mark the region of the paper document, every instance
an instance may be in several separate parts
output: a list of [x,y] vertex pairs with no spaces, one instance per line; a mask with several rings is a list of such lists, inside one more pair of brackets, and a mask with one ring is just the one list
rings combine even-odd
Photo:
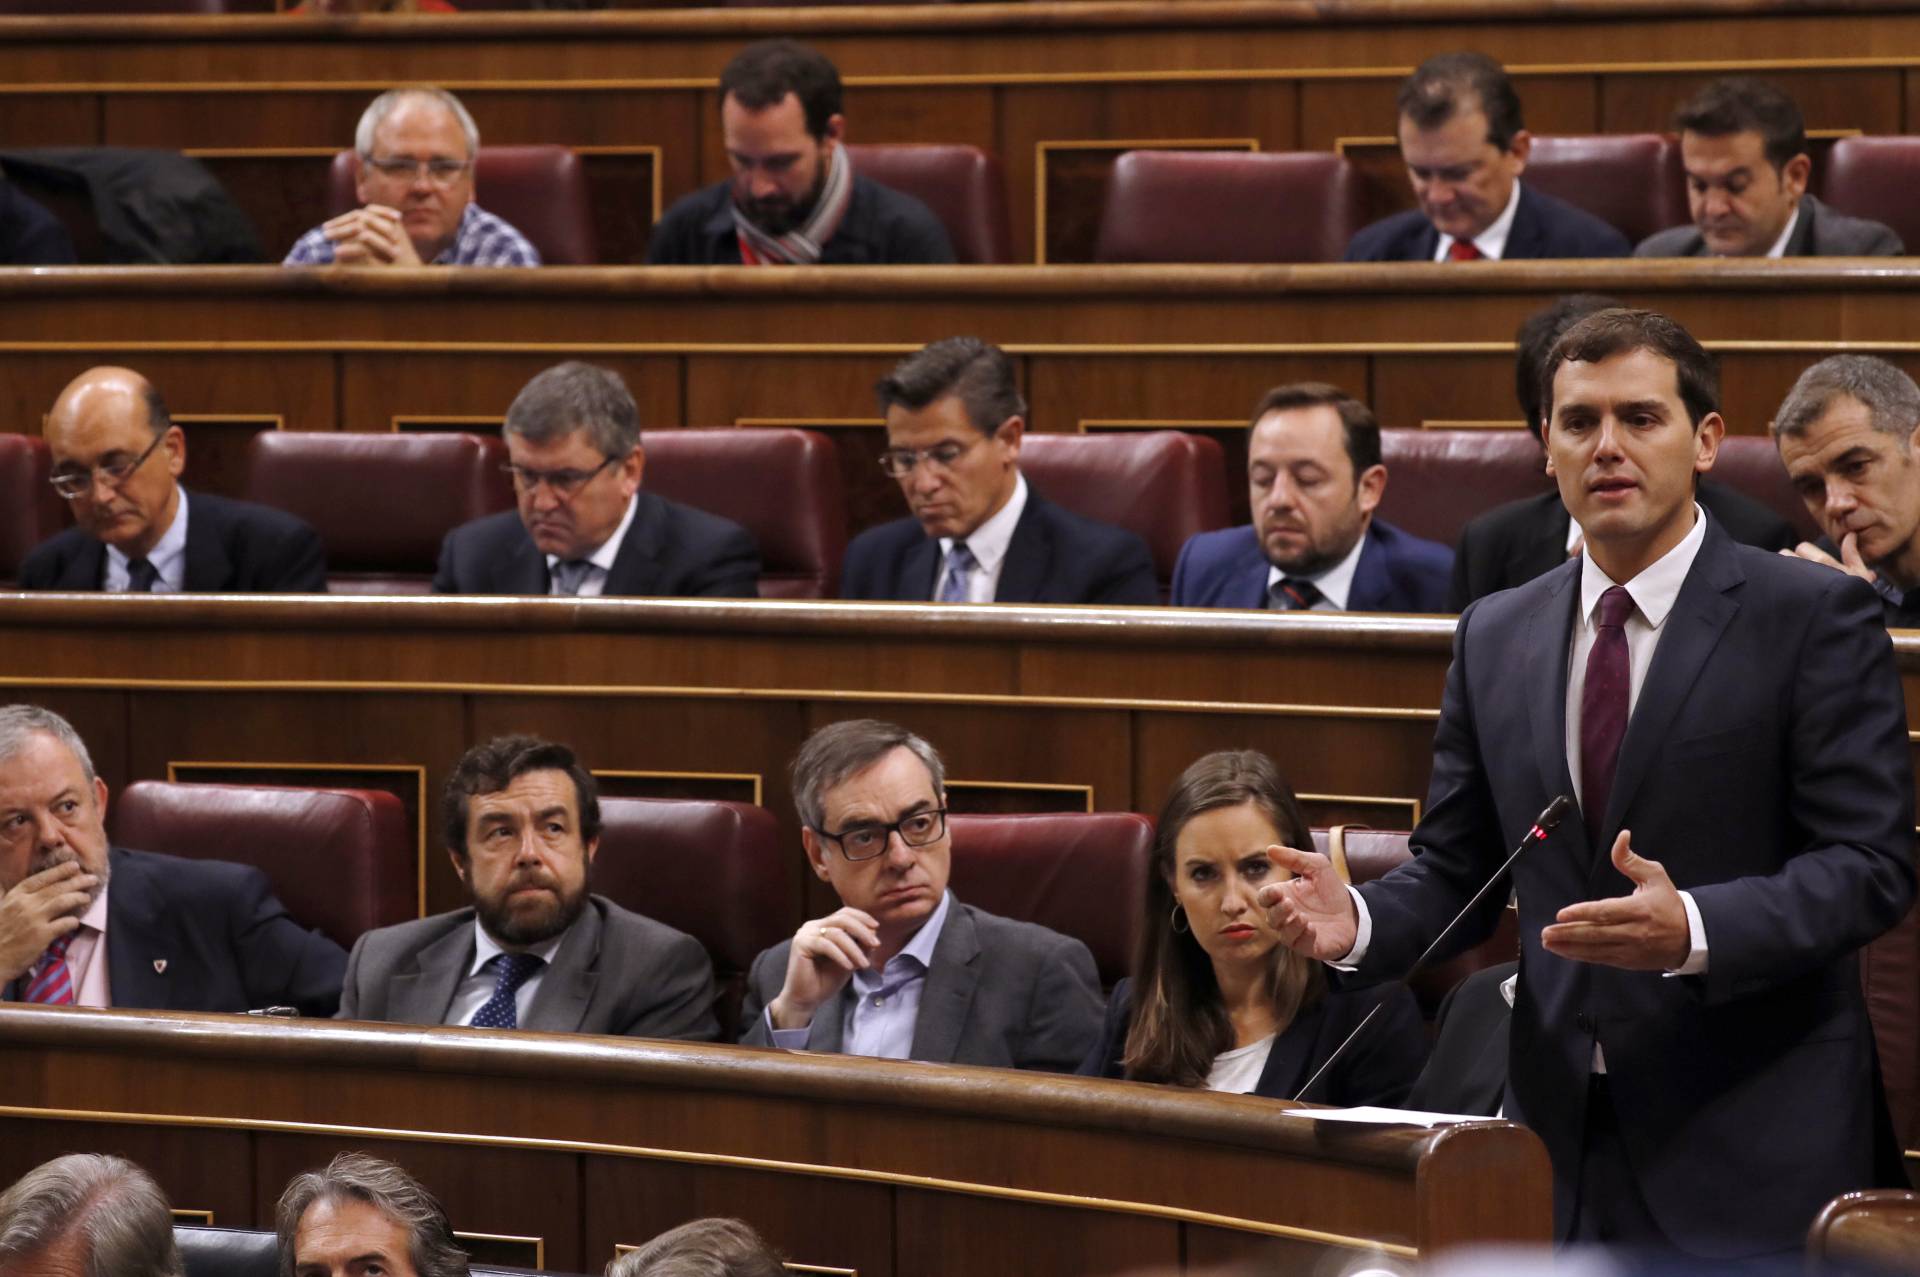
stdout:
[[1430,1128],[1439,1125],[1499,1120],[1482,1116],[1428,1112],[1371,1106],[1327,1109],[1315,1108],[1296,1108],[1286,1110],[1287,1115],[1318,1120],[1381,1125],[1412,1125]]

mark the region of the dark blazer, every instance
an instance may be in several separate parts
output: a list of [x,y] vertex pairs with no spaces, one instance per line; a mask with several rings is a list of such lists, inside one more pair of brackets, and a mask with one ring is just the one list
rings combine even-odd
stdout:
[[[1035,924],[1002,918],[954,900],[934,950],[922,993],[909,1058],[929,1062],[1072,1072],[1096,1038],[1100,1017],[1099,979],[1089,951],[1082,942]],[[751,966],[742,1013],[743,1044],[772,1046],[764,1010],[783,987],[791,943],[790,939],[761,952]],[[851,980],[841,994],[820,1006],[810,1026],[806,1049],[819,1052],[841,1052],[853,991]]]
[[[267,876],[257,868],[225,862],[182,858],[115,847],[110,849],[106,936],[111,1001],[116,1008],[208,1012],[239,1012],[272,1006],[293,1006],[306,1016],[331,1016],[339,1000],[346,953],[321,933],[302,928],[273,894]],[[0,1000],[15,1001],[24,993],[17,981],[0,989]]]
[[[1401,1107],[1427,1053],[1426,1030],[1416,1002],[1404,985],[1393,983],[1350,991],[1329,990],[1317,1005],[1297,1016],[1278,1036],[1251,1095],[1291,1100],[1377,1004],[1381,1012],[1343,1058],[1301,1098],[1308,1102],[1341,1107],[1371,1105]],[[1082,1075],[1122,1078],[1125,1043],[1131,1024],[1131,978],[1124,978],[1113,987],[1099,1041],[1077,1070]]]
[[[839,227],[823,248],[820,264],[952,264],[956,259],[944,224],[920,200],[856,174],[849,207]],[[731,183],[724,181],[676,200],[656,225],[648,241],[647,264],[736,265],[742,263],[732,211]]]
[[[1375,517],[1368,526],[1348,597],[1348,612],[1441,612],[1446,610],[1446,588],[1453,565],[1453,552],[1444,545],[1410,535]],[[1252,524],[1194,535],[1183,546],[1174,571],[1170,603],[1174,606],[1259,609],[1267,607],[1269,564]]]
[[[1628,256],[1632,247],[1620,231],[1595,216],[1526,185],[1522,179],[1519,200],[1502,259],[1593,258]],[[1372,223],[1355,234],[1346,251],[1347,261],[1432,261],[1439,245],[1439,232],[1417,208]]]
[[1431,1054],[1407,1098],[1406,1107],[1421,1111],[1493,1116],[1502,1108],[1507,1079],[1511,1012],[1499,987],[1518,971],[1518,962],[1508,962],[1474,972],[1450,990],[1440,1005],[1435,1024],[1435,1040]]
[[[1567,561],[1566,542],[1572,520],[1556,491],[1499,505],[1469,521],[1456,548],[1446,610],[1458,612],[1483,595],[1525,583]],[[1695,494],[1700,505],[1734,540],[1766,550],[1791,549],[1803,539],[1794,527],[1771,510],[1734,489],[1703,479]]]
[[33,266],[75,264],[76,256],[70,237],[60,222],[42,205],[25,195],[12,183],[0,176],[0,265]]
[[[556,951],[520,1027],[531,1030],[712,1041],[718,1037],[711,961],[701,944],[688,935],[594,895]],[[371,931],[358,940],[349,956],[338,1018],[437,1025],[443,1022],[475,956],[474,909],[470,907]]]
[[[1784,250],[1784,256],[1900,256],[1906,251],[1895,230],[1881,223],[1839,213],[1811,195],[1804,195],[1800,201],[1798,222]],[[1706,253],[1703,235],[1691,224],[1658,231],[1633,249],[1636,257],[1700,256]]]
[[[275,592],[326,593],[327,589],[324,546],[314,528],[289,514],[264,506],[193,490],[189,498],[184,590],[188,592],[271,593]],[[78,527],[65,530],[36,547],[21,565],[20,587],[31,590],[100,591],[106,573],[106,545]]]
[[[759,552],[750,534],[736,523],[644,491],[638,492],[639,506],[608,575],[604,596],[707,597],[758,597]],[[510,510],[477,519],[452,530],[444,539],[432,588],[437,593],[488,595],[546,595],[551,586],[545,555],[532,541],[517,511]]]
[[[1613,788],[1593,842],[1582,819],[1568,818],[1511,872],[1519,910],[1521,980],[1511,1028],[1508,1116],[1537,1131],[1554,1165],[1556,1221],[1563,1235],[1570,1221],[1594,1044],[1601,1043],[1625,1151],[1658,1225],[1684,1251],[1722,1259],[1798,1247],[1814,1214],[1837,1194],[1873,1184],[1877,1069],[1855,952],[1902,917],[1914,898],[1914,795],[1901,690],[1874,590],[1845,573],[1734,543],[1713,521],[1667,620],[1621,747]],[[1582,566],[1576,562],[1474,604],[1459,620],[1442,706],[1427,811],[1412,837],[1413,860],[1360,889],[1374,923],[1361,977],[1397,978],[1483,885],[1553,796],[1574,793],[1564,748],[1568,658]],[[1668,977],[1558,959],[1541,948],[1540,933],[1568,903],[1629,894],[1633,885],[1612,867],[1607,851],[1621,828],[1697,902],[1710,954],[1703,976]],[[1505,909],[1508,892],[1498,888],[1448,937],[1441,959],[1485,940]]]
[[[1004,603],[1158,605],[1160,597],[1152,560],[1145,543],[1132,532],[1087,519],[1045,500],[1029,485],[1026,505],[1016,523],[994,601]],[[908,517],[865,530],[849,544],[844,560],[841,596],[846,599],[928,601],[933,597],[941,555],[938,539],[927,535],[915,518]]]

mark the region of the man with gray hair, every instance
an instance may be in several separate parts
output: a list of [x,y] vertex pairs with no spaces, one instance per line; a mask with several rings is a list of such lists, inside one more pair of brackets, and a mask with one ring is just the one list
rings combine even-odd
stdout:
[[603,1277],[784,1277],[786,1270],[778,1253],[746,1222],[737,1218],[711,1217],[689,1221],[610,1261]]
[[289,1183],[276,1208],[280,1277],[357,1277],[377,1271],[391,1277],[469,1277],[468,1256],[456,1243],[447,1214],[433,1194],[399,1166],[364,1153],[348,1152],[337,1155],[324,1169],[300,1174]]
[[743,1012],[744,1044],[915,1060],[1070,1072],[1085,1058],[1100,1033],[1103,1011],[1096,970],[1086,944],[1032,923],[1010,920],[962,903],[946,889],[952,853],[942,761],[930,743],[901,727],[873,720],[854,720],[823,727],[806,741],[792,766],[792,786],[809,868],[838,895],[843,908],[802,925],[791,939],[760,953],[751,966]]
[[69,1154],[39,1165],[0,1195],[0,1273],[68,1274],[72,1277],[183,1277],[183,1264],[175,1242],[169,1202],[152,1178],[141,1168],[121,1158],[96,1154]]
[[646,455],[641,443],[637,405],[617,372],[570,360],[541,372],[524,387],[508,410],[504,429],[518,509],[480,518],[453,530],[444,540],[433,586],[436,593],[581,596],[756,597],[760,556],[752,537],[739,524],[641,490]]
[[471,116],[453,93],[426,86],[392,89],[374,100],[360,118],[355,139],[355,192],[361,205],[305,233],[289,251],[283,265],[421,266],[426,264],[495,267],[540,266],[540,254],[518,230],[473,201],[480,134]]
[[1885,360],[1865,355],[1834,355],[1814,364],[1801,375],[1779,409],[1771,430],[1792,483],[1828,538],[1820,544],[1803,543],[1790,553],[1849,573],[1871,583],[1880,597],[1889,627],[1920,627],[1920,461],[1913,448],[1920,431],[1920,387],[1904,372]]
[[331,1015],[338,1003],[347,954],[331,939],[299,927],[272,893],[266,875],[253,867],[110,847],[104,824],[108,793],[78,733],[56,713],[31,705],[0,706],[0,1001],[69,1006],[236,1012],[271,1006],[291,1006],[308,1015]]

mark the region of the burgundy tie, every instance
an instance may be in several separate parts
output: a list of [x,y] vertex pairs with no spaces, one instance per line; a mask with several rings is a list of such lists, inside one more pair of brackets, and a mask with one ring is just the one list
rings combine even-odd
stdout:
[[1617,585],[1605,591],[1597,604],[1595,622],[1596,636],[1588,658],[1580,705],[1581,805],[1591,839],[1598,842],[1615,774],[1618,753],[1629,719],[1630,669],[1624,623],[1635,607],[1630,593]]
[[51,1005],[72,1005],[75,999],[70,968],[65,957],[67,950],[78,933],[77,929],[54,940],[44,952],[35,972],[31,977],[25,995],[25,1002]]
[[1452,261],[1470,261],[1483,259],[1484,255],[1472,240],[1455,240],[1448,248],[1448,258]]

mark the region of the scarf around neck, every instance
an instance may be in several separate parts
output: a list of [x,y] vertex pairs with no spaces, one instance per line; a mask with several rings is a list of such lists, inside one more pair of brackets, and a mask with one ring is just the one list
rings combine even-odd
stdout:
[[790,264],[809,265],[818,263],[825,247],[839,227],[850,203],[853,187],[853,172],[846,145],[834,146],[826,178],[815,207],[800,227],[776,237],[750,220],[737,204],[730,205],[744,265]]

